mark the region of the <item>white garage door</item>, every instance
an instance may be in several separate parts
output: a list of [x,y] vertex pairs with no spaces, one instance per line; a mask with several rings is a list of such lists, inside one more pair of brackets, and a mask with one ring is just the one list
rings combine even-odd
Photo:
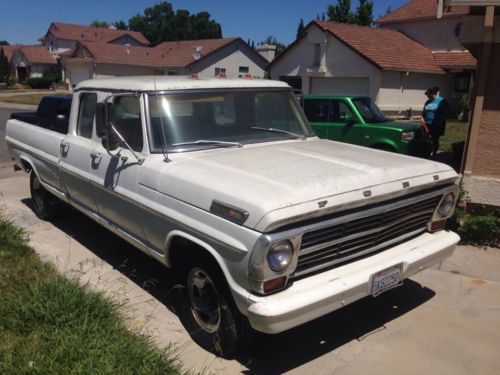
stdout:
[[91,75],[88,68],[86,67],[80,68],[82,67],[75,67],[70,69],[69,76],[72,87],[83,81],[91,78]]
[[368,96],[369,92],[369,82],[368,78],[323,78],[313,77],[311,84],[311,94],[322,94],[339,95],[343,94],[348,95],[357,95]]

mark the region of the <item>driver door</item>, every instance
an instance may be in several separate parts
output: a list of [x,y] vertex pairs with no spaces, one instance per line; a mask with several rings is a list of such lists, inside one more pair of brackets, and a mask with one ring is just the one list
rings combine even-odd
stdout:
[[[144,234],[142,226],[142,210],[138,204],[136,196],[141,169],[141,165],[135,155],[141,155],[145,146],[143,123],[144,116],[142,98],[135,95],[124,95],[115,97],[114,106],[115,117],[114,126],[135,153],[131,152],[122,141],[115,150],[109,152],[102,142],[98,143],[92,153],[91,176],[91,183],[100,216],[121,231],[138,239],[144,239]],[[98,134],[102,140],[103,134]]]
[[362,126],[357,119],[356,115],[352,111],[349,106],[344,100],[338,99],[330,100],[328,136],[329,139],[337,140],[346,143],[359,144],[361,140],[361,128]]

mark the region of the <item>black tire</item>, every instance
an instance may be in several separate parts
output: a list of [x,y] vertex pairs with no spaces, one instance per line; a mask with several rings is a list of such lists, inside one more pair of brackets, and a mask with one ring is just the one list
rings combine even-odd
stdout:
[[241,314],[235,304],[221,270],[210,261],[192,263],[190,267],[184,268],[188,270],[185,274],[186,305],[181,313],[181,319],[193,340],[206,350],[224,358],[228,358],[240,351],[247,346],[250,338],[250,329],[247,318]]
[[43,220],[47,220],[54,217],[55,215],[58,202],[57,203],[57,198],[52,195],[42,186],[38,177],[34,171],[32,171],[30,177],[30,188],[31,196],[32,200],[33,210],[37,217]]

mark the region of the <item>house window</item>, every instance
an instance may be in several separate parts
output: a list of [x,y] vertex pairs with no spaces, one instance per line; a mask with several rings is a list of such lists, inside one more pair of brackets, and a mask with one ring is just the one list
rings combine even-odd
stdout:
[[240,78],[244,75],[249,73],[249,67],[247,66],[239,66],[239,76]]
[[319,43],[315,43],[313,46],[313,67],[319,67],[321,63],[321,46]]
[[226,74],[226,68],[224,68],[216,67],[215,70],[215,74],[216,78],[218,76],[222,76]]
[[460,93],[466,93],[469,91],[471,74],[467,72],[462,72],[464,73],[460,73],[456,74],[455,83],[455,92]]

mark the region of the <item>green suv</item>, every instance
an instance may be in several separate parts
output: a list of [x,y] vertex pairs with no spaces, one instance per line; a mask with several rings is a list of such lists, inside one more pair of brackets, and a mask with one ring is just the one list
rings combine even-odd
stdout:
[[349,143],[395,152],[417,156],[428,156],[430,152],[430,144],[426,136],[418,124],[392,122],[386,118],[377,106],[369,97],[351,96],[304,95],[304,111],[313,129],[319,137]]

